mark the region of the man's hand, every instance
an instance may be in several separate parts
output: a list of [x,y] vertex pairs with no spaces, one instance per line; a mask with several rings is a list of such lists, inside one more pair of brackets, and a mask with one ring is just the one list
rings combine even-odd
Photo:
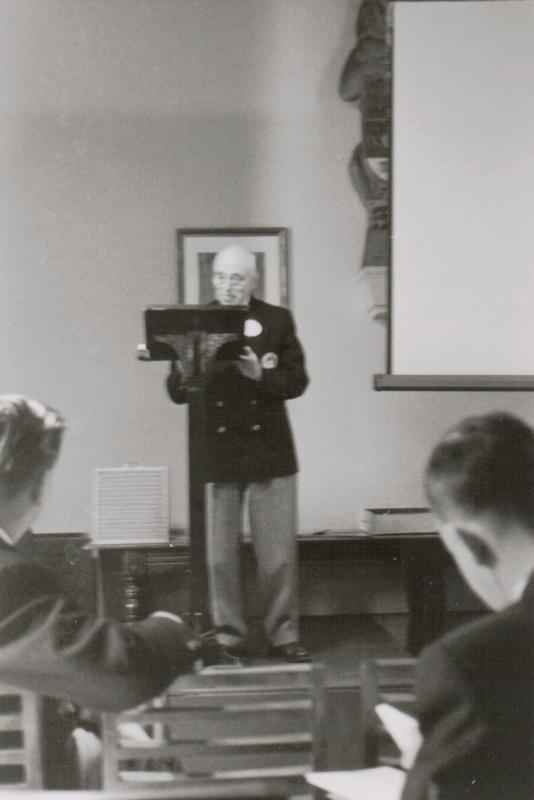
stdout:
[[187,394],[188,387],[186,383],[185,377],[181,363],[175,360],[171,362],[169,374],[166,381],[166,385],[167,391],[172,401],[178,404],[182,404],[186,403],[188,399]]
[[170,374],[174,380],[182,382],[184,381],[184,373],[181,365],[179,361],[175,360],[170,362]]
[[237,367],[243,376],[244,376],[255,381],[260,381],[262,377],[262,369],[258,358],[250,346],[245,346],[237,362]]
[[[170,362],[170,371],[167,380],[167,386],[171,391],[176,392],[187,388],[185,376],[183,368],[179,360],[174,360]],[[176,402],[176,400],[171,394],[171,398]]]

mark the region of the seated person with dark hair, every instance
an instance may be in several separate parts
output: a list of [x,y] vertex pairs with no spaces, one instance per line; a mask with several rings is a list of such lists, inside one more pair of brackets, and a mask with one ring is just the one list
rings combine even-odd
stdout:
[[466,419],[447,433],[432,454],[426,469],[426,492],[438,519],[442,539],[472,589],[496,612],[451,632],[424,650],[418,664],[417,696],[422,743],[404,788],[403,800],[476,800],[532,800],[534,796],[534,433],[529,426],[509,414],[497,413]]
[[[197,640],[178,616],[160,610],[142,621],[129,625],[83,613],[68,599],[52,573],[43,566],[23,557],[22,539],[39,512],[50,476],[60,450],[65,421],[53,410],[19,395],[0,395],[0,683],[73,703],[90,709],[118,711],[136,706],[161,693],[177,675],[189,671],[198,658],[209,652],[209,646]],[[47,782],[54,786],[58,777],[60,787],[68,770],[65,764],[59,764],[57,751],[48,762],[53,774],[62,773]],[[58,750],[57,733],[47,736]],[[57,716],[47,715],[49,725],[57,724]]]

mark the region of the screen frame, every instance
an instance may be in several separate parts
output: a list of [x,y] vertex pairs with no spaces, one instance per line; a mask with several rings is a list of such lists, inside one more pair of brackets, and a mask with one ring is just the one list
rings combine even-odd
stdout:
[[[394,101],[395,61],[393,56],[395,51],[395,37],[394,10],[396,6],[414,0],[390,0],[388,11],[388,24],[390,28],[391,57],[390,131],[389,188],[389,266],[387,278],[387,340],[386,373],[374,374],[374,389],[380,391],[388,390],[405,391],[419,391],[423,390],[442,391],[534,391],[534,375],[526,374],[515,375],[511,374],[404,374],[393,372],[394,357],[393,344],[394,319],[393,294],[394,267],[393,262],[393,211],[394,182],[393,167],[393,147],[395,139],[395,114]],[[418,0],[419,3],[435,3],[443,0]],[[473,0],[453,0],[456,4]],[[482,2],[493,2],[493,0],[478,0]]]

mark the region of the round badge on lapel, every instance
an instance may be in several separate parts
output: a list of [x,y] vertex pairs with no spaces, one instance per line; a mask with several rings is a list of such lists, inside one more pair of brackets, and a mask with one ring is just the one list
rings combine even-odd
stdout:
[[246,319],[244,327],[244,336],[250,338],[258,336],[263,332],[263,328],[260,322],[254,319]]
[[269,352],[264,354],[261,358],[261,364],[262,368],[267,369],[272,369],[277,367],[278,363],[278,357],[276,353],[272,352]]

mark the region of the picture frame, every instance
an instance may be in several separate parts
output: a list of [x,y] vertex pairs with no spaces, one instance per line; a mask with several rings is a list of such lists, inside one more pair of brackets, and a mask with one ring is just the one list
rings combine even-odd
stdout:
[[288,229],[281,227],[266,227],[264,228],[190,228],[178,229],[178,301],[179,305],[200,304],[207,304],[215,298],[211,284],[211,271],[213,259],[218,251],[232,245],[239,245],[244,247],[255,255],[259,278],[258,285],[254,293],[256,297],[274,305],[290,307],[289,274]]

